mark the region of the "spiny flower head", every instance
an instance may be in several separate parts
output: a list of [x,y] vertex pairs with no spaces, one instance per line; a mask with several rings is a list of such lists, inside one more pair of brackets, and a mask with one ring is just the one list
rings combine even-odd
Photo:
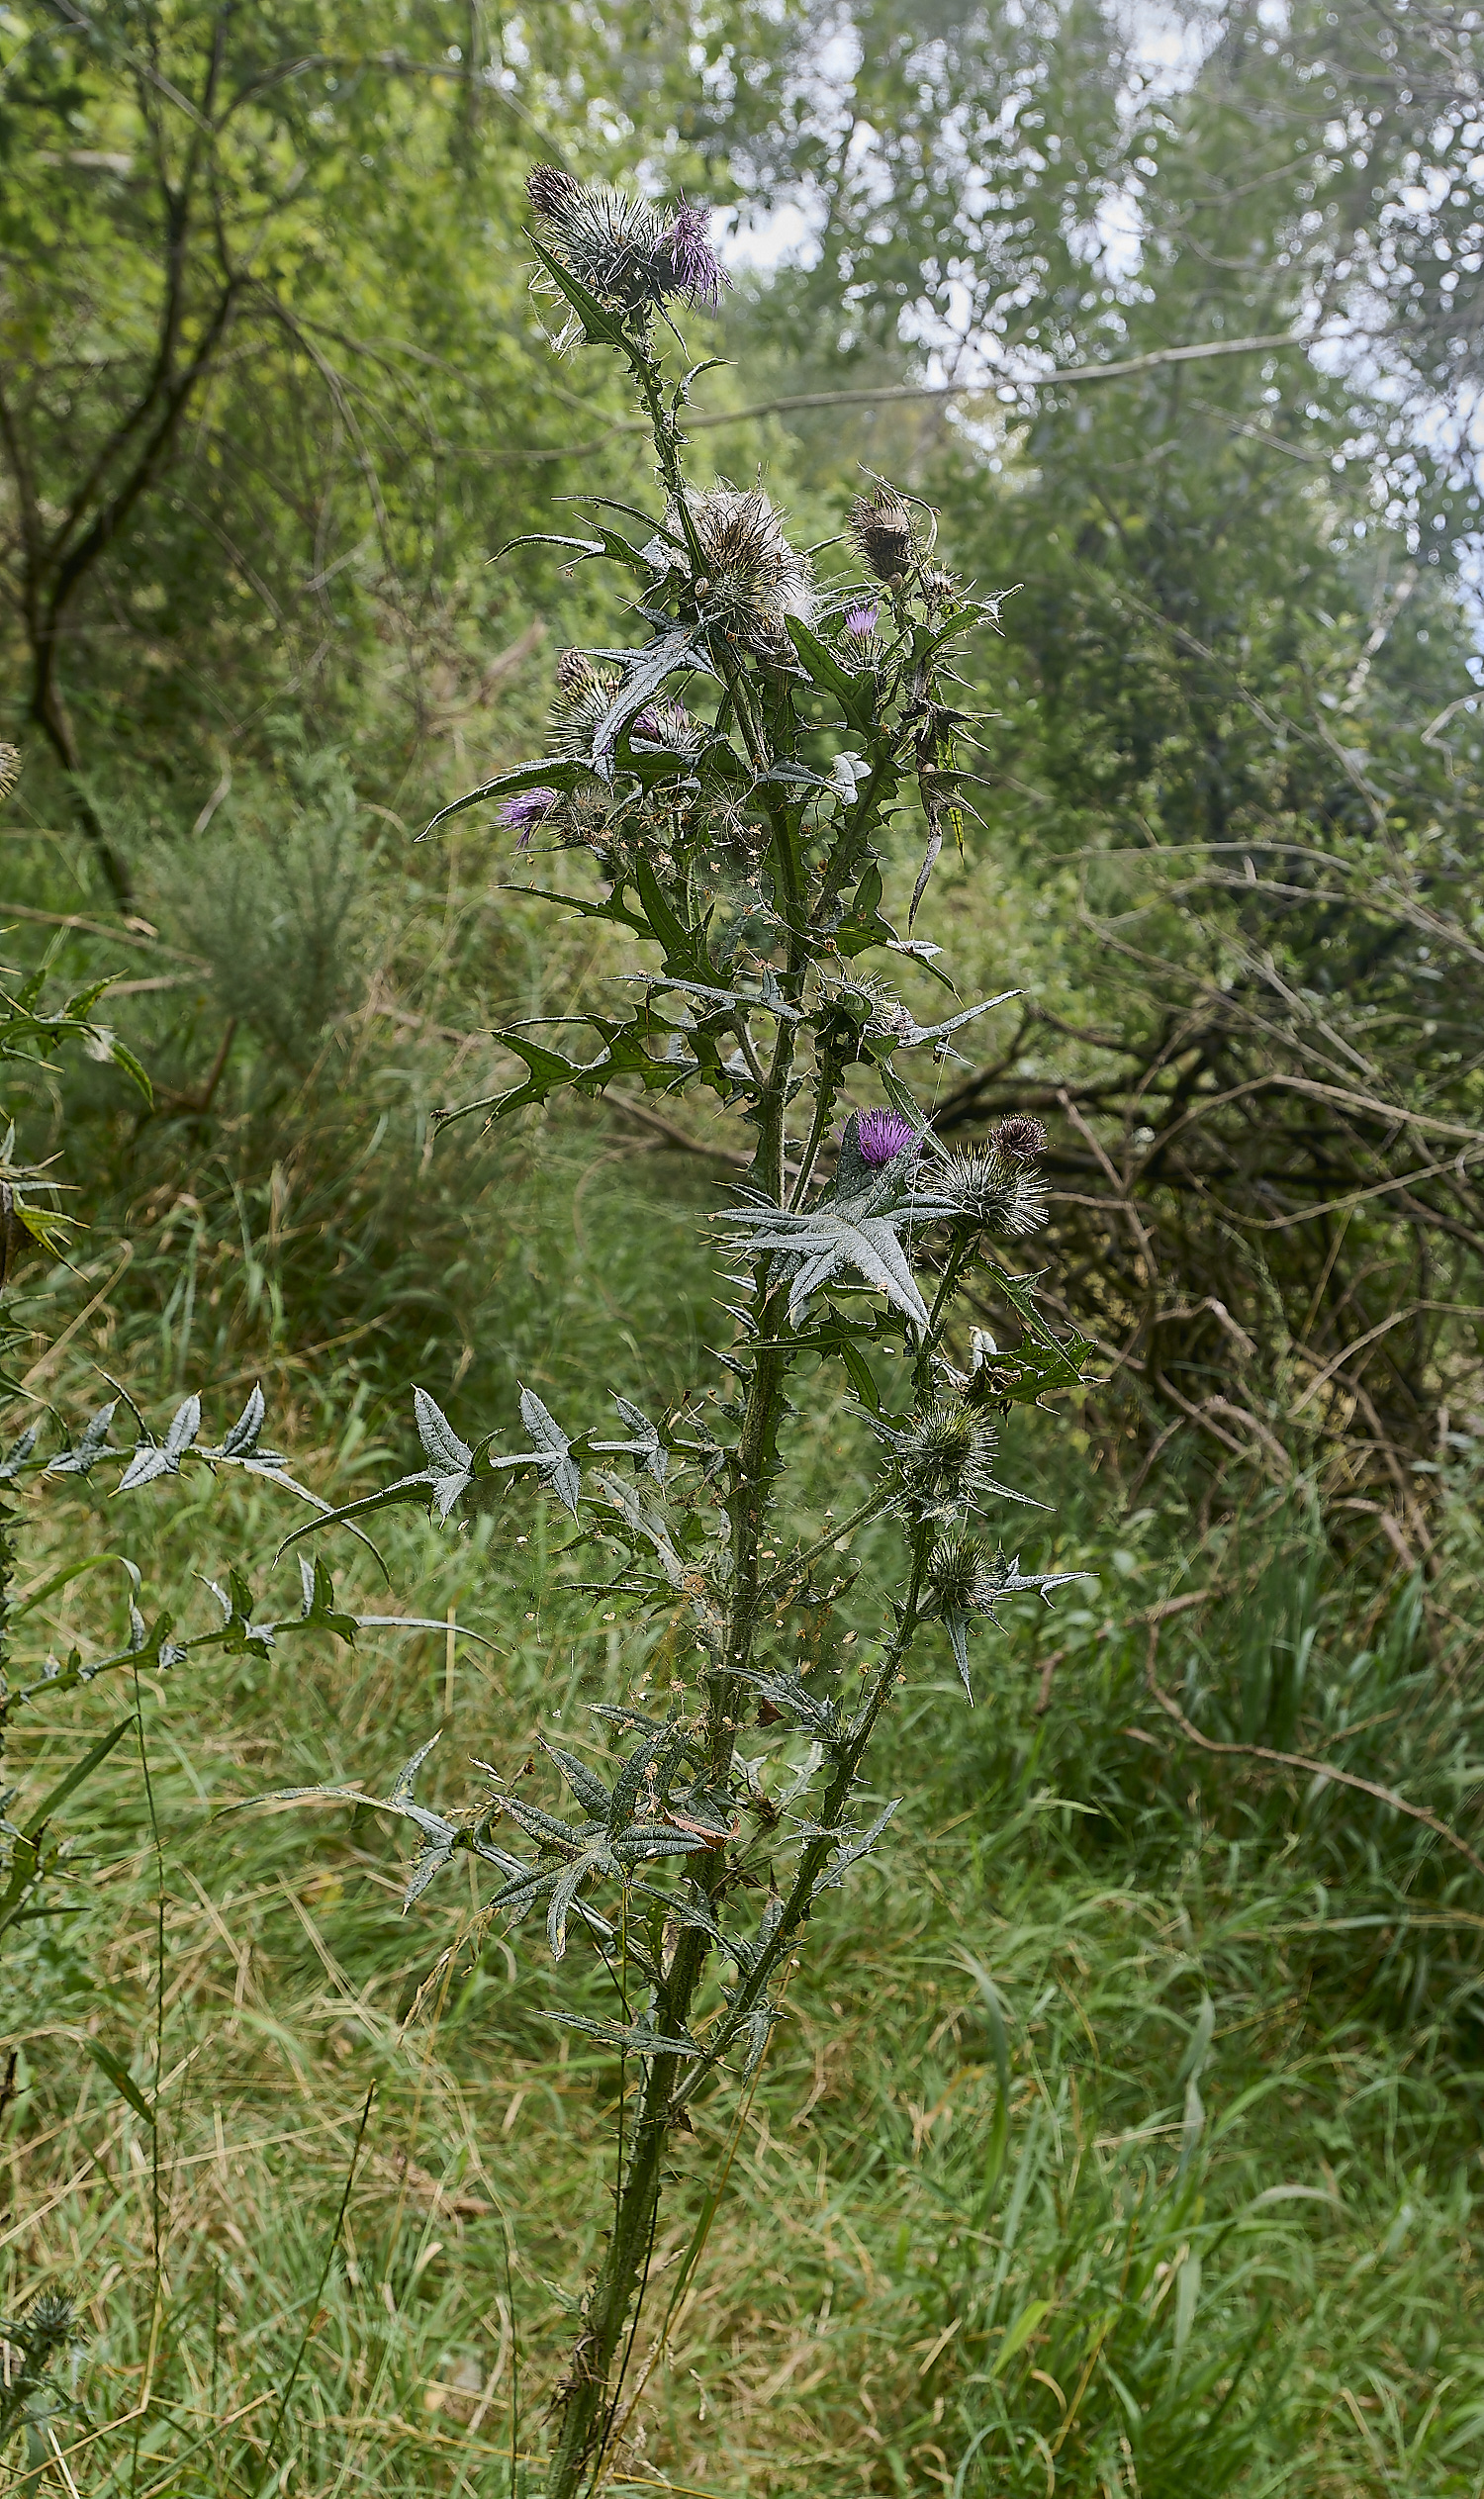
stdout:
[[554,811],[560,803],[560,793],[553,787],[537,786],[509,797],[500,807],[498,820],[507,827],[518,831],[517,848],[526,849],[534,832]]
[[824,989],[820,1004],[841,1009],[860,1025],[864,1037],[871,1039],[889,1037],[904,1042],[917,1027],[909,1011],[882,982],[867,974],[855,973]]
[[961,1617],[972,1613],[990,1614],[996,1598],[1003,1592],[1009,1574],[1001,1554],[989,1561],[978,1539],[969,1533],[941,1537],[930,1552],[926,1573],[927,1589],[935,1611],[944,1618]]
[[1019,1239],[1041,1228],[1048,1218],[1044,1183],[1028,1161],[1001,1155],[995,1139],[986,1146],[974,1146],[950,1155],[945,1163],[933,1171],[934,1194],[952,1210],[952,1218],[976,1230]]
[[16,787],[20,773],[22,761],[21,751],[13,745],[0,742],[0,802],[8,797]]
[[587,654],[577,649],[563,652],[557,664],[557,695],[549,717],[549,741],[553,751],[565,756],[581,757],[590,753],[596,731],[607,711],[620,683],[615,672],[595,666]]
[[843,633],[848,640],[863,644],[874,641],[880,623],[880,607],[874,603],[858,602],[847,608],[843,620]]
[[982,1416],[954,1400],[937,1400],[914,1415],[905,1429],[890,1435],[903,1500],[919,1515],[926,1517],[965,1509],[990,1487],[997,1440],[995,1430]]
[[[808,621],[814,612],[813,575],[808,560],[789,544],[782,515],[761,487],[745,491],[722,486],[704,493],[687,493],[686,511],[704,569],[693,586],[702,620],[762,651],[787,649],[783,619],[790,613]],[[655,536],[643,552],[661,573],[683,568],[684,559],[675,543],[683,534],[680,510],[673,507],[667,515],[668,537]]]
[[894,490],[881,482],[871,495],[855,499],[849,517],[849,529],[862,559],[879,580],[891,585],[907,572],[915,556],[916,542],[910,506]]
[[702,741],[703,729],[683,703],[676,701],[656,701],[645,705],[629,722],[629,736],[682,754],[693,750]]
[[588,188],[557,167],[537,166],[527,180],[527,195],[537,216],[541,244],[599,300],[642,321],[672,299],[714,312],[728,278],[707,239],[708,212],[682,199],[668,220],[649,205],[607,188]]
[[861,1157],[868,1165],[881,1166],[918,1146],[918,1133],[904,1115],[892,1109],[871,1109],[857,1114],[856,1137]]

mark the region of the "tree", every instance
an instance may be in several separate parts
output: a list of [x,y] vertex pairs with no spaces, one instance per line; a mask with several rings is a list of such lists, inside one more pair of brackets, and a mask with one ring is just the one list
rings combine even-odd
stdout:
[[[266,701],[322,699],[334,661],[352,676],[389,636],[400,649],[403,716],[426,706],[430,662],[458,639],[456,572],[520,524],[520,452],[560,435],[544,374],[535,372],[518,253],[517,162],[529,158],[533,124],[602,162],[632,144],[634,106],[683,171],[696,159],[670,107],[695,74],[678,12],[620,5],[598,22],[574,6],[519,20],[472,2],[455,15],[432,0],[177,0],[97,8],[53,0],[0,26],[0,139],[9,172],[0,213],[0,586],[26,654],[26,711],[63,773],[117,899],[130,886],[107,796],[134,747],[153,771],[187,737],[232,739]],[[709,40],[745,55],[751,17],[747,0],[713,20]]]

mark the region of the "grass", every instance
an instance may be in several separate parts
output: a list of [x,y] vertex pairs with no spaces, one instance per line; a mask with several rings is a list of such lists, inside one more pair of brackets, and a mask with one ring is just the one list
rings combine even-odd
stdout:
[[[882,1859],[825,1898],[755,2095],[702,2098],[655,2254],[613,2484],[754,2499],[943,2493],[943,2499],[1256,2499],[1484,2491],[1484,2349],[1476,2275],[1483,1886],[1436,1831],[1354,1787],[1197,1752],[1147,1690],[1150,1610],[1198,1596],[1160,1626],[1160,1684],[1208,1738],[1314,1755],[1467,1831],[1479,1781],[1477,1487],[1462,1456],[1442,1489],[1437,1576],[1340,1564],[1309,1494],[1226,1487],[1209,1525],[1180,1442],[1128,1500],[1104,1450],[1040,1419],[1014,1426],[1004,1471],[1056,1507],[1024,1553],[1098,1577],[977,1646],[972,1716],[947,1653],[922,1652],[873,1775],[903,1802]],[[464,1800],[472,1754],[516,1771],[553,1715],[580,1742],[588,1700],[627,1696],[673,1668],[668,1632],[577,1596],[558,1521],[517,1494],[468,1541],[390,1519],[391,1601],[348,1544],[334,1550],[346,1598],[471,1624],[497,1651],[430,1633],[239,1659],[204,1675],[140,1679],[145,1761],[124,1743],[78,1798],[78,1917],[33,1925],[5,1967],[17,2091],[4,2111],[3,2311],[65,2286],[87,2334],[57,2435],[88,2499],[532,2491],[578,2289],[605,2226],[619,2063],[540,2018],[554,2001],[610,2011],[603,1973],[575,1953],[554,1981],[538,1926],[488,1933],[465,1868],[403,1916],[399,1829],[365,1808],[219,1810],[285,1783],[383,1784],[439,1727],[418,1794]],[[572,1420],[597,1414],[604,1387],[668,1402],[707,1375],[718,1323],[699,1226],[712,1175],[588,1111],[487,1139],[469,1122],[428,1155],[430,1107],[492,1078],[477,1052],[450,1085],[446,1031],[561,1005],[594,968],[572,932],[550,953],[456,844],[401,933],[380,931],[368,997],[297,1067],[256,1035],[237,1045],[213,1122],[171,1103],[139,1130],[104,1067],[64,1077],[55,1129],[101,1237],[133,1243],[36,1283],[33,1392],[85,1410],[106,1367],[156,1410],[204,1379],[227,1420],[258,1371],[273,1391],[272,1435],[322,1490],[364,1491],[408,1451],[405,1382],[420,1377],[463,1427],[510,1417],[521,1379]],[[166,1489],[46,1513],[25,1567],[35,1583],[63,1535],[136,1560],[153,1613],[210,1606],[192,1574],[242,1559],[286,1602],[266,1563],[284,1524],[268,1495]],[[166,1086],[188,1095],[217,1051],[221,1000],[149,991],[127,1029]],[[11,1768],[35,1799],[135,1698],[100,1684],[16,1740]],[[807,1419],[799,1525],[850,1502],[858,1449],[838,1405]],[[60,1592],[40,1618],[54,1651],[103,1634],[124,1583],[101,1572]],[[685,2251],[719,2181],[727,2186],[694,2277]]]
[[[1190,1554],[1176,1474],[1134,1516],[1076,1488],[1074,1435],[1039,1445],[1060,1550],[1100,1575],[975,1657],[980,1706],[968,1716],[947,1653],[929,1651],[876,1771],[904,1802],[881,1866],[829,1896],[791,1985],[788,2019],[750,2103],[729,2084],[698,2104],[690,2160],[663,2220],[613,2486],[741,2498],[904,2492],[948,2499],[1476,2493],[1484,2485],[1484,2349],[1473,2255],[1480,2194],[1477,2076],[1480,1903],[1471,1870],[1417,1823],[1364,1797],[1201,1760],[1175,1733],[1143,1685],[1150,1603],[1207,1573],[1218,1594],[1167,1626],[1161,1671],[1212,1731],[1324,1742],[1330,1757],[1458,1819],[1475,1779],[1469,1632],[1443,1610],[1470,1570],[1468,1505],[1456,1509],[1458,1587],[1384,1589],[1339,1576],[1295,1504],[1253,1503]],[[381,1794],[398,1765],[440,1726],[428,1801],[459,1801],[471,1753],[513,1771],[557,1712],[579,1742],[588,1699],[631,1693],[670,1666],[664,1627],[594,1623],[558,1550],[560,1523],[516,1496],[472,1540],[446,1542],[395,1514],[387,1540],[399,1609],[442,1618],[451,1605],[499,1653],[432,1634],[232,1662],[199,1682],[147,1677],[141,1698],[157,1858],[141,1764],[122,1745],[83,1795],[82,1916],[30,1928],[9,1966],[18,2089],[6,2118],[3,2305],[50,2285],[76,2296],[87,2339],[76,2362],[76,2409],[54,2423],[79,2490],[155,2493],[508,2492],[535,2475],[574,2295],[605,2225],[617,2061],[540,2019],[561,2000],[606,2010],[606,1979],[580,1962],[553,1981],[539,1927],[488,1932],[465,1875],[403,1916],[396,1827],[365,1809],[280,1807],[216,1818],[225,1804],[281,1784],[351,1779]],[[280,1524],[267,1493],[149,1496],[88,1531],[117,1548],[123,1519],[152,1601],[192,1609],[191,1572],[234,1553],[266,1555]],[[657,1311],[639,1335],[603,1320],[559,1336],[554,1365],[565,1398],[587,1400],[577,1374],[614,1360],[625,1378],[686,1367]],[[101,1686],[16,1746],[26,1792],[39,1789],[128,1705]],[[625,1227],[591,1183],[595,1230],[567,1250],[549,1217],[540,1254],[576,1309],[587,1259],[612,1259]],[[839,1414],[816,1418],[801,1497],[817,1513],[847,1489],[854,1445]],[[381,1458],[361,1427],[331,1438],[322,1419],[318,1477],[359,1486]],[[51,1644],[103,1627],[99,1575],[52,1602]],[[702,2263],[666,2315],[707,2185],[726,2177]],[[85,2049],[91,2039],[128,2071],[152,2125]],[[341,1590],[369,1603],[373,1583],[347,1548]]]

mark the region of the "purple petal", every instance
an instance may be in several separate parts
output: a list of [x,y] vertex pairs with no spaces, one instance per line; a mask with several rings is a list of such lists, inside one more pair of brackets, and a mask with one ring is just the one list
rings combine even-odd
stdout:
[[857,1142],[863,1160],[869,1165],[882,1165],[918,1145],[917,1131],[902,1114],[890,1109],[873,1109],[857,1114]]
[[867,640],[876,633],[880,619],[880,610],[876,605],[859,604],[847,609],[844,619],[844,633],[852,639]]
[[671,290],[695,307],[713,312],[718,309],[722,288],[732,283],[707,240],[708,211],[682,200],[670,224],[660,238],[655,257],[669,277]]
[[500,806],[498,820],[505,826],[517,831],[519,836],[517,847],[526,848],[534,831],[551,813],[559,803],[560,792],[548,787],[537,786],[510,797]]

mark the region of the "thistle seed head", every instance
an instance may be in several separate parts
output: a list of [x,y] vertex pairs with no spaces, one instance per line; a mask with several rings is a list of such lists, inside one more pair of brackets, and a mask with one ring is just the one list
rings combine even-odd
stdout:
[[0,802],[8,797],[14,789],[19,779],[22,762],[21,750],[13,745],[0,742]]
[[975,1229],[1009,1238],[1021,1238],[1041,1228],[1047,1220],[1046,1192],[1039,1175],[1026,1162],[1003,1157],[992,1140],[988,1146],[972,1147],[951,1155],[946,1164],[934,1173],[935,1193],[952,1207],[957,1220]]
[[[705,621],[763,653],[787,649],[783,618],[790,614],[809,621],[814,611],[813,576],[808,560],[789,545],[781,514],[760,487],[745,491],[722,487],[687,496],[687,511],[705,569],[694,588]],[[659,571],[678,569],[683,559],[670,540],[681,537],[681,515],[673,507],[666,518],[670,539],[656,537],[644,551]]]
[[917,1414],[893,1442],[902,1488],[912,1508],[925,1517],[964,1509],[989,1486],[997,1441],[996,1430],[980,1415],[954,1401],[938,1400]]
[[1000,1157],[1007,1162],[1025,1163],[1037,1161],[1046,1150],[1047,1132],[1044,1122],[1030,1114],[1012,1114],[1002,1121],[991,1136],[991,1146]]
[[911,567],[916,543],[910,507],[892,488],[881,483],[871,496],[856,498],[849,516],[849,530],[864,562],[877,578],[887,584],[896,582]]

